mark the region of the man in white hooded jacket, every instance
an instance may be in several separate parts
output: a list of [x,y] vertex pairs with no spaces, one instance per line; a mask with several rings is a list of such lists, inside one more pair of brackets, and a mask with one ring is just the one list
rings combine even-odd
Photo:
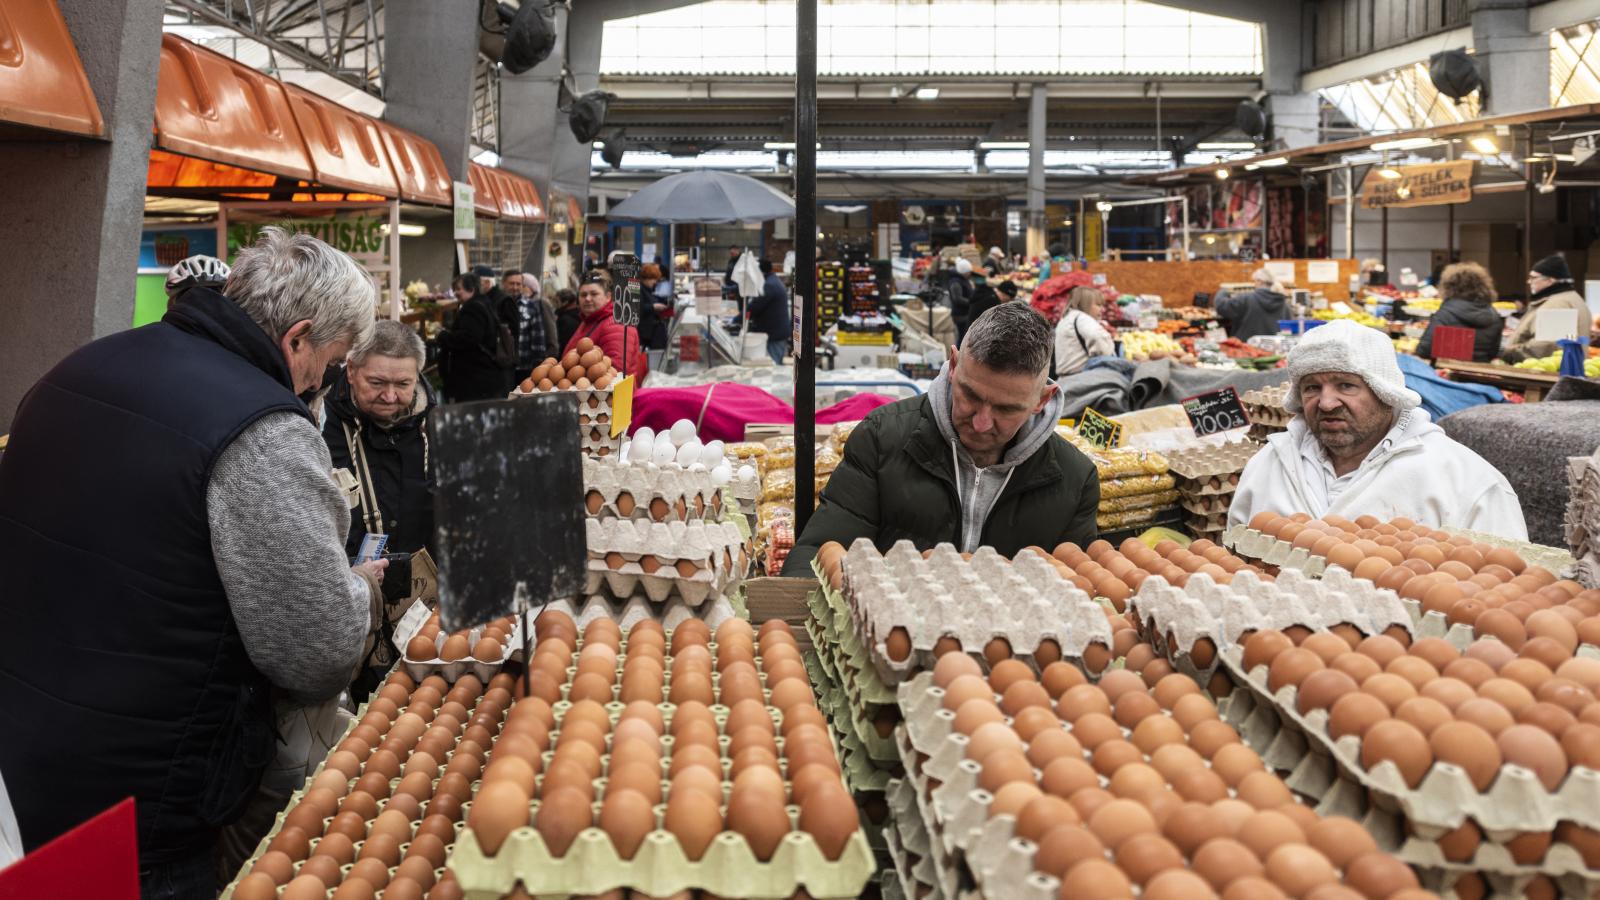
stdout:
[[1262,511],[1290,515],[1301,511],[1317,518],[1332,514],[1352,519],[1367,514],[1383,520],[1405,517],[1430,526],[1469,529],[1517,540],[1528,539],[1519,498],[1503,475],[1476,453],[1451,439],[1420,407],[1421,396],[1406,387],[1389,340],[1378,331],[1346,321],[1336,321],[1309,331],[1289,356],[1290,389],[1284,407],[1297,414],[1286,431],[1269,437],[1267,447],[1253,458],[1242,473],[1229,515],[1230,524],[1246,523]]

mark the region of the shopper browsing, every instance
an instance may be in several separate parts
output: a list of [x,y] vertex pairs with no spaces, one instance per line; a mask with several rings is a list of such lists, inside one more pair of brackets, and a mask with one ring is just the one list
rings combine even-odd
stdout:
[[647,263],[640,268],[641,299],[639,333],[646,350],[652,368],[657,368],[664,357],[671,328],[670,319],[674,299],[670,281],[666,280],[660,266],[654,263]]
[[596,269],[585,275],[578,293],[579,307],[582,317],[580,325],[562,351],[562,355],[575,351],[579,342],[586,338],[602,350],[619,372],[632,374],[642,383],[648,372],[648,362],[636,328],[619,324],[614,318],[614,306],[611,297],[612,281],[608,271]]
[[1572,310],[1577,316],[1577,335],[1581,337],[1589,335],[1591,316],[1583,297],[1573,289],[1573,279],[1566,262],[1560,254],[1553,254],[1535,264],[1529,274],[1527,282],[1529,302],[1522,316],[1519,326],[1507,341],[1501,356],[1506,362],[1515,363],[1526,359],[1547,357],[1555,353],[1559,347],[1553,341],[1535,341],[1539,316],[1545,311]]
[[1072,289],[1068,294],[1066,310],[1055,328],[1053,350],[1053,377],[1060,378],[1080,372],[1090,358],[1115,354],[1115,345],[1111,335],[1100,322],[1104,310],[1105,296],[1099,289],[1087,286],[1080,286]]
[[1405,516],[1428,526],[1470,529],[1524,541],[1528,535],[1518,497],[1503,475],[1475,453],[1448,437],[1419,406],[1420,396],[1406,387],[1390,341],[1381,332],[1347,321],[1335,321],[1309,331],[1287,358],[1290,387],[1284,406],[1296,414],[1285,432],[1274,435],[1243,471],[1229,514],[1229,524],[1246,523],[1259,513],[1359,516],[1371,515],[1384,520]]
[[781,365],[788,350],[792,328],[789,293],[770,260],[764,258],[758,261],[764,280],[761,295],[750,300],[747,309],[751,331],[766,335],[767,352],[775,365]]
[[69,355],[34,386],[18,408],[9,448],[0,460],[0,565],[8,579],[0,603],[13,642],[0,667],[0,764],[29,851],[131,795],[136,799],[142,896],[148,900],[213,896],[218,832],[241,813],[274,751],[273,692],[311,703],[334,697],[348,684],[377,618],[382,562],[351,569],[344,549],[349,507],[331,477],[330,457],[302,397],[316,393],[326,367],[371,337],[376,300],[374,283],[348,256],[311,237],[267,227],[255,245],[240,252],[223,294],[198,286],[181,294],[161,322],[96,340]]
[[572,336],[582,324],[583,316],[579,304],[577,291],[570,288],[562,288],[555,293],[555,312],[557,348],[564,348],[571,340]]
[[458,276],[453,282],[453,294],[460,303],[451,327],[441,332],[437,339],[444,392],[449,402],[466,402],[504,397],[509,389],[510,370],[496,357],[501,343],[501,322],[493,306],[481,289],[479,277],[471,272]]
[[1252,337],[1278,334],[1279,328],[1278,321],[1290,318],[1288,299],[1284,289],[1270,270],[1261,267],[1252,274],[1253,289],[1234,296],[1223,290],[1215,299],[1215,309],[1223,320],[1230,335],[1242,341],[1247,341]]
[[1426,330],[1417,347],[1416,356],[1426,359],[1437,358],[1434,348],[1435,328],[1441,326],[1471,329],[1475,334],[1471,362],[1491,362],[1498,353],[1504,330],[1504,321],[1492,305],[1497,296],[1491,275],[1477,263],[1467,262],[1450,265],[1443,270],[1438,287],[1443,300],[1439,309],[1431,316]]
[[990,310],[973,324],[961,349],[953,352],[928,393],[875,409],[848,439],[842,461],[821,495],[821,502],[785,563],[784,575],[804,576],[819,546],[831,540],[847,546],[865,536],[884,552],[899,540],[909,540],[920,550],[949,542],[968,552],[989,545],[1008,557],[1033,544],[1050,548],[1068,540],[1085,546],[1095,539],[1100,488],[1096,469],[1086,457],[1054,433],[1063,399],[1046,376],[1051,343],[1049,326],[1037,312],[1021,303],[1007,303]]
[[560,345],[557,341],[557,325],[554,311],[540,295],[540,286],[537,278],[532,274],[509,269],[504,276],[505,297],[496,307],[501,322],[510,329],[516,348],[516,363],[512,372],[518,373],[528,371],[545,359],[556,355]]
[[958,331],[958,346],[971,321],[971,313],[970,309],[974,290],[971,278],[973,268],[970,262],[964,258],[958,258],[948,274],[945,285],[950,304],[952,316]]

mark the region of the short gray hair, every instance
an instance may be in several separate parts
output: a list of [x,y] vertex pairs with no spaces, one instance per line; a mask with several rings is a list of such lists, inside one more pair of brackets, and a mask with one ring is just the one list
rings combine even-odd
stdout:
[[1284,292],[1283,287],[1275,273],[1263,266],[1252,273],[1252,279],[1254,283],[1261,285],[1275,292],[1280,293]]
[[254,245],[240,251],[224,288],[224,294],[235,302],[277,343],[297,321],[311,321],[310,341],[313,346],[323,346],[342,339],[349,339],[353,348],[359,348],[370,338],[375,322],[377,291],[371,277],[346,254],[307,234],[292,234],[279,227],[265,227]]
[[1050,362],[1052,333],[1050,326],[1038,312],[1024,303],[1004,303],[991,308],[978,317],[968,329],[960,348],[965,357],[1002,372],[1021,373],[1036,375],[1043,373]]
[[426,351],[423,341],[411,327],[399,321],[385,320],[376,323],[370,340],[353,351],[348,358],[348,366],[361,367],[374,355],[400,359],[409,358],[416,362],[420,373],[426,362]]

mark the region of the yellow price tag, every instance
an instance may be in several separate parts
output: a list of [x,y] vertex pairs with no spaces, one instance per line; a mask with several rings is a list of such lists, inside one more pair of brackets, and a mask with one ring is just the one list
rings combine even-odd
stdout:
[[615,383],[612,390],[611,436],[616,437],[626,432],[631,422],[634,382],[634,377],[630,375]]

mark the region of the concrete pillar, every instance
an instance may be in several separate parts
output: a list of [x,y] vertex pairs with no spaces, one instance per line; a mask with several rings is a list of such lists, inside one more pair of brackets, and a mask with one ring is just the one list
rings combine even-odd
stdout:
[[478,55],[478,0],[390,0],[385,9],[384,58],[385,119],[432,141],[438,148],[453,180],[467,182],[474,94],[475,66]]
[[[617,15],[607,16],[605,10],[593,4],[575,4],[567,22],[566,45],[566,63],[572,77],[574,95],[581,95],[600,87],[600,59],[604,21]],[[590,174],[593,155],[591,145],[578,142],[573,136],[563,114],[559,133],[554,135],[553,182],[563,191],[585,204],[589,195]]]
[[1269,95],[1265,104],[1270,117],[1270,136],[1285,148],[1290,149],[1315,145],[1320,141],[1320,97],[1314,93],[1284,93]]
[[1029,165],[1027,187],[1027,256],[1031,258],[1045,255],[1047,251],[1045,214],[1046,196],[1045,154],[1047,135],[1047,87],[1042,84],[1034,84],[1031,89],[1029,120]]
[[1499,115],[1548,108],[1550,100],[1550,51],[1548,37],[1541,33],[1530,33],[1527,0],[1474,0],[1471,4],[1471,24],[1476,58],[1483,68],[1488,89],[1484,114]]
[[[501,71],[499,129],[501,164],[507,170],[531,179],[545,204],[548,215],[554,203],[551,193],[556,147],[561,140],[572,141],[566,115],[557,108],[561,79],[566,60],[568,9],[564,6],[553,6],[554,22],[558,37],[550,57],[534,68],[517,76]],[[546,258],[546,241],[542,239],[533,242],[523,266],[526,271],[543,272]]]
[[0,239],[7,251],[0,255],[0,283],[8,286],[4,326],[0,328],[0,434],[8,430],[20,399],[40,376],[80,344],[131,327],[135,301],[135,282],[158,73],[162,0],[57,0],[107,126],[108,141],[80,140],[0,141],[0,183],[5,185],[4,217],[0,219]]

